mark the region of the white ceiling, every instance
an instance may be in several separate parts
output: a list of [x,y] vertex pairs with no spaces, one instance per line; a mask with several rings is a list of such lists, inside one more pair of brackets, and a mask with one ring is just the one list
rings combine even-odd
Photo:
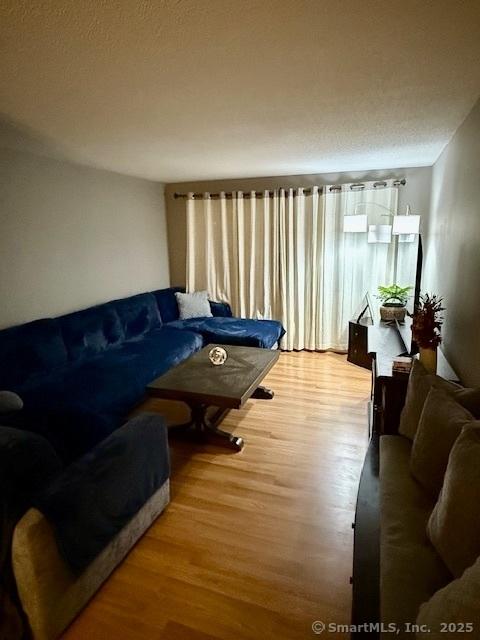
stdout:
[[199,179],[315,173],[431,165],[480,95],[480,2],[476,0],[378,0],[2,0],[0,11],[0,130],[5,145],[18,146],[94,166],[165,182]]

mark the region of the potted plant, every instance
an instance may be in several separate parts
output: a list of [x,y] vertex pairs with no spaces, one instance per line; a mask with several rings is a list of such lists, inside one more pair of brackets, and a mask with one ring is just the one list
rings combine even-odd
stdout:
[[437,366],[437,349],[442,340],[441,333],[441,327],[443,323],[443,318],[440,314],[445,310],[442,306],[442,298],[438,297],[434,294],[431,295],[426,293],[420,297],[419,303],[416,307],[412,316],[412,327],[413,337],[419,348],[420,360],[426,369],[430,372],[435,373]]
[[401,287],[395,283],[389,286],[379,286],[377,298],[378,298],[382,301],[382,305],[380,308],[380,316],[382,321],[389,321],[398,320],[399,322],[403,322],[405,318],[406,312],[405,306],[410,296],[411,286]]

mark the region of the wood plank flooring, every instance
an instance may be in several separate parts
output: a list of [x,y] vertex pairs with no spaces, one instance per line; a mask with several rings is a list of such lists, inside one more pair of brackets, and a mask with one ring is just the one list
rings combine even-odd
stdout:
[[[274,400],[249,400],[243,410],[230,412],[221,426],[244,437],[247,443],[241,454],[210,446],[176,443],[172,445],[171,503],[64,635],[65,640],[125,640],[292,640],[316,637],[311,628],[313,620],[349,624],[351,600],[352,524],[359,476],[367,442],[366,406],[370,385],[370,373],[346,362],[346,358],[335,353],[283,353],[264,383],[275,390]],[[183,405],[151,399],[142,409],[167,413],[170,423],[186,419]]]

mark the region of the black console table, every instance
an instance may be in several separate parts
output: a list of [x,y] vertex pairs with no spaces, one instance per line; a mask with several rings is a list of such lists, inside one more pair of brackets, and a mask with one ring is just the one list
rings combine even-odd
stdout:
[[[411,318],[407,317],[403,324],[380,322],[368,327],[368,351],[372,364],[372,393],[373,415],[371,433],[377,432],[381,434],[394,434],[398,432],[399,417],[404,404],[408,378],[408,374],[391,372],[394,359],[400,355],[409,353],[411,346]],[[458,377],[448,363],[441,350],[438,350],[438,374],[446,379],[458,382]]]

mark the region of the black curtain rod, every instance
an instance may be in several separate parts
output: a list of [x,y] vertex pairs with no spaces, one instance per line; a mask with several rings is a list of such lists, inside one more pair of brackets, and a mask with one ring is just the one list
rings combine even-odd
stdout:
[[[284,191],[288,192],[291,188],[286,187],[273,190],[251,191],[246,191],[242,194],[244,198],[257,197],[264,197],[267,193],[269,197],[273,197],[275,193],[283,189]],[[350,185],[350,190],[361,190],[365,188],[365,183],[355,183]],[[179,193],[175,192],[172,196],[176,199],[188,199],[188,193]],[[404,178],[393,181],[393,186],[404,186],[406,183],[406,179]],[[378,181],[373,184],[373,188],[387,187],[387,181]],[[343,186],[339,184],[328,187],[330,192],[341,191]],[[234,191],[223,192],[224,197],[227,199],[231,199],[236,192]],[[196,192],[191,195],[195,199],[201,199],[205,196],[203,192]],[[209,196],[212,199],[217,199],[221,197],[221,193],[210,193]],[[303,195],[309,195],[313,192],[311,188],[303,189]],[[294,196],[298,195],[298,188],[292,188]],[[323,193],[324,188],[319,186],[318,191],[319,194]]]

